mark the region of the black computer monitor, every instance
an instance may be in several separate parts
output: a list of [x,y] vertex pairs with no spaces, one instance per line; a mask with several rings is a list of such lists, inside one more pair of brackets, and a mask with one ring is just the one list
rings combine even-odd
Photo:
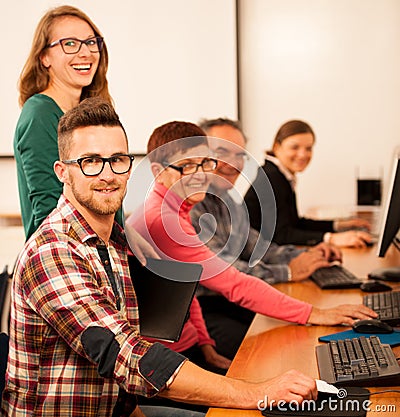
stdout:
[[[390,245],[394,244],[399,251],[400,249],[400,236],[399,232],[400,228],[400,152],[396,152],[396,154],[392,169],[392,175],[386,191],[386,200],[385,200],[378,246],[378,257],[384,257]],[[400,281],[400,265],[392,267],[376,269],[369,274],[369,278],[391,281]]]

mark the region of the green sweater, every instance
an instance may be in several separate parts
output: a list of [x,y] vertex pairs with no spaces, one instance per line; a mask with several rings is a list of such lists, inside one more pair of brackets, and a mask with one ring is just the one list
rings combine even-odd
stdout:
[[45,218],[56,206],[62,191],[63,185],[58,180],[53,170],[53,164],[58,158],[57,131],[58,122],[63,113],[55,101],[46,95],[36,94],[28,99],[22,109],[17,125],[14,138],[14,153],[16,161],[19,195],[22,219],[27,239],[35,231]]
[[[28,99],[23,106],[16,128],[14,139],[14,153],[16,161],[19,195],[21,212],[26,238],[28,239],[48,215],[57,205],[58,200],[63,190],[63,185],[58,179],[54,172],[53,167],[54,162],[59,159],[57,139],[57,129],[59,120],[63,112],[52,98],[42,94],[36,94]],[[122,226],[122,209],[117,215],[117,220]]]

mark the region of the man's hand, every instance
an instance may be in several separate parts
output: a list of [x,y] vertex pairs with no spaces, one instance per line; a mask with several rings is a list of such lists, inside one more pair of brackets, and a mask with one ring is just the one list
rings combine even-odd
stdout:
[[159,259],[160,258],[151,245],[131,226],[125,223],[124,228],[125,232],[130,248],[133,253],[141,263],[145,266],[146,264],[146,257]]
[[329,262],[321,251],[315,250],[310,250],[305,252],[300,253],[296,258],[292,259],[288,265],[291,271],[292,281],[300,281],[306,279],[316,270],[320,268],[329,266]]
[[356,320],[363,319],[377,318],[378,315],[374,311],[363,305],[354,305],[347,304],[343,305],[340,305],[336,307],[328,309],[320,309],[314,306],[307,322],[307,323],[311,324],[324,325],[336,325],[345,324],[352,326]]
[[328,244],[322,242],[310,248],[307,250],[311,252],[315,251],[320,252],[325,259],[331,262],[334,261],[342,261],[342,254],[340,249],[336,246],[332,244]]
[[270,380],[256,383],[243,380],[235,379],[208,372],[186,360],[168,389],[160,392],[160,396],[176,400],[185,400],[185,402],[203,404],[216,407],[246,409],[255,409],[272,405],[277,405],[278,401],[289,403],[294,400],[300,404],[304,400],[317,399],[317,390],[315,380],[295,370],[291,370]]
[[231,363],[231,360],[217,353],[217,352],[213,346],[209,344],[201,345],[201,349],[205,358],[206,362],[216,367],[223,369],[228,369]]
[[[292,401],[299,404],[304,400],[316,400],[318,395],[315,380],[295,370],[290,370],[281,375],[263,383],[257,384],[257,387],[261,395],[262,402],[259,401],[258,405],[263,407],[276,406],[278,405],[279,401],[284,401],[288,404]],[[267,399],[267,404],[265,404],[265,399]]]

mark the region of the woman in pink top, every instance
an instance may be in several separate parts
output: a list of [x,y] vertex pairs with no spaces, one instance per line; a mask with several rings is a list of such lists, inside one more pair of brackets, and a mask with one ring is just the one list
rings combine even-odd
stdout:
[[[307,303],[289,297],[258,278],[242,273],[222,260],[199,239],[191,223],[190,214],[191,208],[205,197],[212,173],[218,162],[210,157],[206,135],[196,124],[182,122],[171,122],[157,128],[150,137],[148,144],[148,156],[155,179],[155,185],[142,207],[132,214],[127,220],[141,235],[151,243],[162,258],[190,262],[199,263],[204,267],[200,285],[222,295],[232,302],[254,312],[300,324],[315,324],[334,325],[344,323],[351,325],[357,319],[376,317],[374,312],[362,305],[343,305],[328,309],[319,309]],[[198,314],[184,329],[181,340],[187,340],[186,332],[190,331],[189,324],[193,325],[192,331],[199,327],[202,316]],[[179,342],[171,347],[181,352],[182,347]]]

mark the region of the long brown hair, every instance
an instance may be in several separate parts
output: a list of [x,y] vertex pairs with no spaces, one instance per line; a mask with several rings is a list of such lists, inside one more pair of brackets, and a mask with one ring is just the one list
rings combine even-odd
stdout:
[[[20,95],[18,100],[21,107],[33,95],[46,89],[50,81],[48,71],[44,66],[41,60],[41,56],[48,45],[50,41],[51,30],[58,19],[69,16],[76,17],[88,23],[93,30],[96,36],[102,36],[99,30],[89,17],[83,12],[77,8],[67,5],[63,5],[49,10],[40,20],[36,29],[34,36],[30,53],[21,73],[18,85]],[[106,45],[104,43],[100,56],[99,65],[91,84],[82,89],[81,100],[94,96],[98,96],[112,103],[108,88],[108,82],[106,76],[108,65],[108,54]]]
[[303,121],[299,120],[290,120],[283,124],[279,129],[274,139],[273,145],[271,150],[267,151],[267,155],[271,155],[274,156],[274,149],[276,144],[280,144],[287,138],[294,135],[304,133],[311,133],[315,142],[315,135],[310,125]]

